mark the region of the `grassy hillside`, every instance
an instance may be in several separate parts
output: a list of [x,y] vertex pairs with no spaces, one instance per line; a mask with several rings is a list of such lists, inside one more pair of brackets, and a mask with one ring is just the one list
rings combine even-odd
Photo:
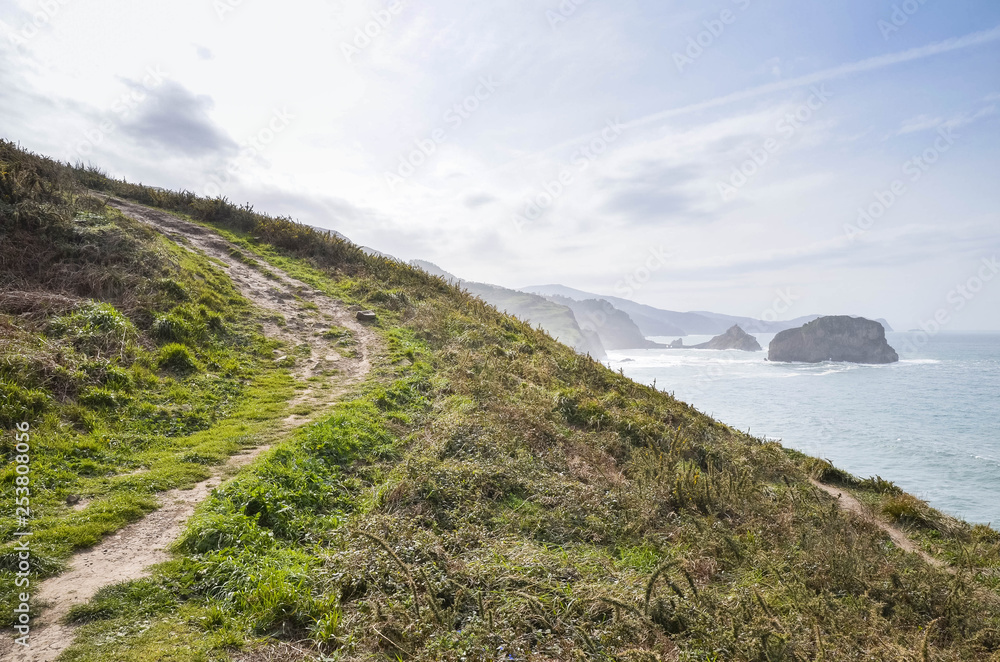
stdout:
[[[207,476],[209,467],[268,434],[262,423],[282,413],[294,390],[288,375],[270,360],[274,344],[258,332],[254,312],[218,266],[161,238],[82,191],[69,169],[18,152],[10,144],[0,144],[0,419],[4,465],[0,473],[0,560],[0,595],[8,622],[15,599],[13,532],[24,528],[16,520],[15,498],[30,498],[33,571],[38,579],[59,572],[72,552],[88,547],[156,508],[155,494],[167,489],[190,485]],[[17,492],[14,425],[31,422],[30,490]]]
[[[321,420],[285,435],[271,452],[211,494],[178,542],[176,556],[147,579],[110,587],[69,617],[82,628],[65,660],[744,660],[1000,660],[1000,535],[944,517],[882,479],[859,480],[823,463],[733,430],[656,390],[642,387],[427,273],[366,254],[333,236],[228,204],[109,180],[96,171],[67,168],[0,143],[0,282],[3,294],[0,382],[5,465],[0,478],[0,500],[13,504],[13,422],[27,418],[36,426],[33,473],[43,572],[56,573],[69,554],[150,510],[156,491],[185,483],[254,436],[266,438],[295,384],[284,365],[269,360],[274,344],[261,334],[259,314],[234,292],[211,261],[181,250],[108,208],[87,187],[182,214],[215,228],[250,259],[284,270],[321,291],[377,311],[386,357],[366,382]],[[898,549],[875,521],[844,511],[809,478],[851,489],[876,517],[905,528],[944,568]],[[93,495],[86,521],[63,501],[68,491]],[[0,582],[8,606],[14,557],[3,548]],[[137,463],[162,468],[156,480],[128,476]],[[14,525],[5,506],[0,542],[9,542]]]

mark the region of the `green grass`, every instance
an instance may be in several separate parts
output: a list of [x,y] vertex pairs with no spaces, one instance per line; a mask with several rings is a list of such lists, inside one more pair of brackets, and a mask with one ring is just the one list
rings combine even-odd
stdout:
[[[939,631],[928,645],[974,660],[990,645],[990,617],[948,602],[948,594],[975,601],[974,588],[891,548],[876,529],[856,524],[805,483],[806,470],[776,444],[754,440],[715,423],[674,400],[632,383],[499,318],[492,329],[447,308],[415,313],[416,323],[388,330],[389,361],[382,371],[389,384],[373,385],[315,429],[303,432],[203,507],[181,545],[188,565],[170,575],[196,603],[216,606],[225,617],[225,628],[252,649],[261,640],[311,641],[316,650],[345,659],[369,655],[415,659],[484,659],[502,647],[517,659],[610,656],[621,659],[653,659],[679,646],[681,659],[813,659],[819,651],[843,651],[842,659],[889,659],[920,650],[923,626],[938,617],[987,636],[975,644]],[[232,651],[195,632],[187,639],[207,656],[225,659]],[[103,633],[120,627],[130,610],[126,603],[118,617],[107,617]],[[420,337],[448,337],[441,327],[452,327],[450,339],[437,347]],[[500,354],[494,350],[507,343],[536,349]]]
[[[14,437],[6,431],[22,421],[31,422],[31,521],[35,580],[59,571],[73,552],[90,546],[157,507],[156,493],[197,483],[240,448],[273,440],[273,422],[283,416],[294,387],[291,379],[269,360],[275,344],[260,334],[258,316],[215,263],[180,248],[66,184],[56,188],[34,168],[46,167],[4,148],[0,161],[5,161],[2,204],[13,205],[19,216],[4,216],[0,244],[2,290],[12,294],[14,309],[0,309],[0,423],[5,429],[0,444],[6,460],[0,470],[0,499],[13,504],[16,486]],[[13,533],[21,528],[12,509],[3,509],[0,520],[0,602],[7,609],[15,599]],[[79,511],[66,505],[70,496],[90,502]],[[10,252],[31,249],[36,244],[31,261]],[[22,171],[8,165],[11,158],[21,158]],[[49,298],[36,294],[48,288],[60,293]]]
[[[445,283],[289,221],[255,214],[251,209],[104,179],[92,170],[70,172],[86,184],[175,211],[222,230],[247,258],[284,270],[310,286],[378,313],[386,355],[367,382],[320,420],[297,430],[235,478],[216,489],[190,522],[172,560],[158,568],[152,578],[109,589],[71,616],[85,625],[64,660],[228,660],[251,652],[262,660],[281,643],[339,660],[872,660],[1000,660],[999,539],[993,530],[948,520],[879,478],[861,480],[822,462],[728,428],[663,393],[632,382]],[[182,379],[146,367],[132,378],[144,387],[124,406],[197,404],[215,369],[200,344],[213,338],[209,331],[191,347],[200,370]],[[810,476],[847,488],[882,517],[893,518],[952,566],[941,570],[897,549],[879,528],[844,511],[809,482]],[[212,447],[211,429],[200,427],[158,441],[166,475],[182,466],[196,472],[228,451]],[[187,267],[173,275],[190,299],[161,289],[170,306],[133,320],[139,333],[178,305],[195,334],[199,293],[184,277]],[[271,390],[262,383],[236,396],[247,405],[226,417],[236,427]],[[85,459],[100,466],[105,447],[93,437]],[[135,480],[134,476],[82,477],[66,470],[67,481]],[[83,408],[101,427],[103,409]],[[177,452],[197,461],[171,464]],[[281,379],[281,373],[262,371],[261,379]],[[274,395],[274,408],[295,388]]]

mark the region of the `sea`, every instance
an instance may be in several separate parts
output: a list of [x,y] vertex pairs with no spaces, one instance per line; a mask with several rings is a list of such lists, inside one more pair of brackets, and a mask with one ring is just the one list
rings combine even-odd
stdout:
[[[758,352],[669,349],[608,351],[607,365],[633,379],[671,393],[707,415],[755,436],[780,441],[783,445],[826,460],[858,477],[882,476],[941,511],[973,523],[989,524],[1000,530],[1000,333],[942,332],[934,336],[900,332],[887,334],[887,340],[901,354],[898,364],[866,365],[844,363],[792,364],[766,361],[766,350],[774,334],[754,334],[765,351]],[[710,336],[687,336],[683,343],[691,345],[708,340]],[[674,338],[650,338],[665,344]]]

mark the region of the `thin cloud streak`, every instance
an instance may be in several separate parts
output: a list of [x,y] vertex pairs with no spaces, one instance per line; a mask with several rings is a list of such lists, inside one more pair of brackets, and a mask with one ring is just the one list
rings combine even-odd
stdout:
[[[955,51],[971,48],[1000,40],[1000,25],[992,29],[938,42],[896,53],[874,57],[786,80],[751,88],[712,99],[648,115],[623,124],[626,131],[670,119],[732,104],[775,93],[862,73]],[[575,137],[529,155],[524,156],[497,168],[493,172],[509,168],[530,159],[546,155],[579,145],[600,135],[599,131]]]
[[710,109],[766,95],[874,70],[985,44],[1000,40],[1000,25],[992,29],[907,50],[902,52],[875,57],[847,64],[806,75],[753,88],[714,99],[650,115],[625,124],[627,130],[666,119]]

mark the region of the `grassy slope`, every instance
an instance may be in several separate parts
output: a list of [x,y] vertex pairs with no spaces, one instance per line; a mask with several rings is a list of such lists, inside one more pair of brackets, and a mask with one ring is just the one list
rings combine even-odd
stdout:
[[[4,464],[0,472],[0,500],[12,506],[16,495],[13,426],[23,420],[32,422],[30,455],[33,565],[42,578],[59,570],[69,555],[154,509],[156,492],[196,483],[237,449],[266,439],[266,422],[280,416],[293,389],[292,380],[269,361],[273,344],[257,332],[254,312],[216,265],[177,247],[74,188],[70,172],[0,145],[0,157],[0,418]],[[12,534],[20,528],[11,507],[0,510],[0,593],[6,622],[14,596]],[[86,507],[77,510],[66,505],[67,496],[82,499]]]
[[[72,617],[86,626],[67,660],[190,660],[263,659],[269,641],[284,641],[340,659],[484,660],[489,659],[741,660],[1000,659],[997,532],[948,520],[881,480],[858,481],[832,467],[730,429],[657,391],[636,384],[441,282],[289,222],[227,205],[105,180],[99,173],[54,168],[47,180],[73,176],[90,186],[183,213],[232,233],[245,249],[329,293],[377,309],[391,357],[368,383],[324,421],[300,430],[204,503],[178,547],[178,559],[161,567],[154,578],[107,589]],[[897,550],[878,528],[844,513],[808,483],[809,474],[844,486],[908,526],[932,549],[955,564],[950,573]],[[16,154],[8,145],[0,156],[7,169]],[[29,326],[22,318],[7,317],[7,326]],[[81,406],[73,395],[54,407]],[[0,206],[6,231],[11,211]],[[217,351],[236,351],[222,340]]]

